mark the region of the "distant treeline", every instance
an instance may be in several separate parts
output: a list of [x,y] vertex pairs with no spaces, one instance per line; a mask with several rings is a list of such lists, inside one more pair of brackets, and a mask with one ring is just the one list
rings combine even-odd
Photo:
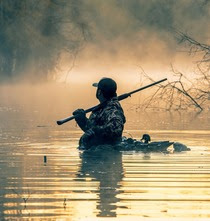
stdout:
[[26,72],[30,76],[32,80],[38,80],[53,79],[56,67],[60,54],[64,51],[68,53],[75,53],[79,48],[85,39],[88,28],[81,15],[80,0],[0,0],[0,78],[1,82],[8,79],[16,79],[16,76],[20,76]]

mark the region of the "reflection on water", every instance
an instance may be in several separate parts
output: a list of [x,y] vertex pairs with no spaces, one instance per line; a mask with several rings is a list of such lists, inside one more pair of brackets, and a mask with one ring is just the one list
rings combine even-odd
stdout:
[[92,152],[85,152],[81,154],[82,163],[81,168],[79,171],[78,177],[89,177],[93,178],[99,182],[99,194],[98,192],[99,198],[97,204],[97,216],[102,217],[108,217],[106,216],[116,217],[117,202],[120,202],[116,195],[121,192],[119,189],[119,184],[123,177],[122,156],[122,152],[112,150],[108,148],[107,150],[103,150],[103,152],[98,151]]
[[[162,122],[160,128],[156,131],[158,121],[155,121],[154,127],[143,127],[142,120],[128,123],[127,134],[139,139],[143,133],[150,133],[153,140],[165,140],[178,141],[186,144],[193,150],[189,152],[175,153],[171,152],[167,154],[162,153],[118,152],[108,149],[102,152],[87,152],[83,153],[77,150],[77,143],[81,132],[76,128],[72,129],[67,126],[60,127],[52,126],[48,122],[43,123],[32,121],[30,125],[21,122],[28,122],[28,118],[19,117],[14,123],[4,112],[4,117],[1,117],[0,134],[0,220],[101,220],[110,216],[116,220],[136,220],[147,217],[165,219],[174,218],[178,220],[194,218],[198,220],[202,218],[210,219],[210,131],[205,120],[205,130],[192,130],[188,125],[184,130],[171,128],[163,129],[164,122]],[[44,156],[48,157],[45,164]],[[137,125],[141,130],[136,130]]]

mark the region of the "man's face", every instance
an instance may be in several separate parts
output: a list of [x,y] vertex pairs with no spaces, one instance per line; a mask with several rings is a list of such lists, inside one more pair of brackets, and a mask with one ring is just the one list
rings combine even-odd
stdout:
[[96,93],[96,98],[101,102],[105,101],[104,100],[104,97],[102,92],[100,88],[99,90],[98,87]]
[[101,91],[101,90],[97,88],[96,94],[96,98],[99,99]]

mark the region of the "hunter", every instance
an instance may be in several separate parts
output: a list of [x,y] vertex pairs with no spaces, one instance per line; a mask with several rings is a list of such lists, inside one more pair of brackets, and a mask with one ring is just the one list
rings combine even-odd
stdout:
[[109,78],[102,78],[98,83],[94,83],[93,86],[97,87],[96,96],[100,103],[100,107],[93,111],[88,119],[83,109],[78,109],[73,112],[76,121],[79,126],[84,132],[84,133],[80,139],[79,145],[81,149],[88,149],[94,146],[103,145],[105,144],[114,145],[120,142],[121,140],[125,122],[126,121],[123,110],[117,98],[117,84],[113,79]]

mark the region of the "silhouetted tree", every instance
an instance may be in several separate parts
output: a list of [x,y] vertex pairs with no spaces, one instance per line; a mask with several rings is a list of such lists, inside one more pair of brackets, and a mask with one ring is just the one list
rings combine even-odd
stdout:
[[[175,70],[173,66],[171,66],[172,72],[174,76],[175,80],[171,81],[168,81],[168,83],[163,85],[157,85],[157,90],[148,98],[142,103],[141,108],[146,109],[150,108],[154,109],[159,108],[163,108],[166,110],[185,110],[194,107],[200,110],[206,109],[210,108],[209,104],[210,98],[210,46],[207,44],[201,43],[197,41],[191,37],[181,32],[177,32],[180,42],[181,43],[185,43],[188,49],[190,55],[198,54],[202,57],[197,62],[194,78],[190,79],[183,73],[179,71]],[[149,80],[154,82],[154,80],[142,69],[141,74]]]

